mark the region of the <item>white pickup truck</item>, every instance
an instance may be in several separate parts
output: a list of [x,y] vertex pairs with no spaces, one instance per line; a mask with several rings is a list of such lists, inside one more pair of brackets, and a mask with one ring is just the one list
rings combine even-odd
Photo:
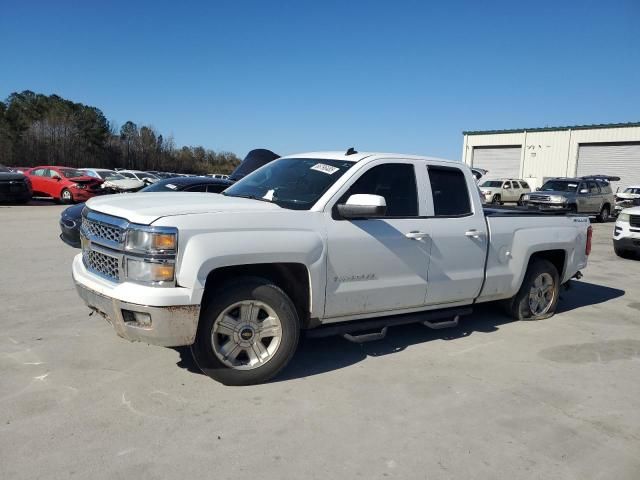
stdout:
[[92,199],[86,204],[81,228],[82,252],[73,261],[73,276],[79,293],[89,307],[106,318],[122,338],[165,346],[190,346],[198,366],[209,376],[228,385],[244,385],[268,381],[292,359],[302,330],[309,336],[341,334],[354,342],[382,338],[389,326],[418,321],[433,328],[456,325],[460,316],[468,314],[475,303],[501,300],[515,319],[538,319],[553,316],[559,297],[559,288],[586,267],[592,231],[587,217],[512,209],[483,209],[471,170],[459,162],[398,154],[357,153],[351,150],[346,153],[320,152],[283,157],[259,169],[219,195],[192,193],[127,194]]

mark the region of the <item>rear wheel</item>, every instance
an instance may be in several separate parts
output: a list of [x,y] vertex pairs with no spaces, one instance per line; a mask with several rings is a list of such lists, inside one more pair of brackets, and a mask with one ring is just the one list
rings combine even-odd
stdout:
[[559,275],[555,266],[547,260],[543,259],[535,259],[529,265],[520,289],[516,295],[504,303],[508,314],[515,319],[520,320],[538,320],[551,317],[555,312],[559,297]]
[[195,361],[203,372],[210,377],[226,385],[248,385],[266,382],[279,373],[291,359],[297,347],[299,336],[299,322],[296,310],[290,298],[277,286],[265,279],[245,277],[230,285],[212,292],[206,306],[202,311],[195,342],[191,348]]
[[603,206],[598,216],[596,217],[598,222],[604,223],[608,221],[609,219],[610,214],[610,210],[608,205],[604,205],[606,206]]
[[67,188],[63,189],[60,195],[60,198],[61,202],[66,204],[73,203],[73,198],[72,194]]

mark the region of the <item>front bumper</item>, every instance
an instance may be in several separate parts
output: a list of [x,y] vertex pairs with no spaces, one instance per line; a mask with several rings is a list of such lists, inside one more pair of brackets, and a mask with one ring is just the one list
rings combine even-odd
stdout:
[[617,250],[629,251],[633,251],[640,254],[640,238],[622,237],[624,238],[616,239],[614,237],[613,242],[614,248]]
[[61,240],[68,245],[75,248],[81,248],[79,229],[79,225],[75,220],[67,218],[61,218],[59,223],[61,232],[60,237]]
[[[163,307],[154,307],[123,302],[100,294],[76,282],[76,287],[79,294],[89,308],[99,314],[109,322],[119,336],[131,341],[139,341],[154,345],[171,347],[189,345],[193,344],[195,340],[200,308],[194,305]],[[137,322],[134,314],[147,314],[151,324],[147,326]]]
[[532,201],[522,201],[523,205],[528,207],[529,206],[535,207],[541,210],[560,210],[567,209],[567,205],[564,203],[551,203]]
[[[123,283],[115,285],[86,271],[79,254],[74,260],[73,265],[73,277],[78,293],[88,307],[106,319],[113,327],[118,335],[130,341],[137,341],[160,346],[181,346],[194,344],[200,312],[200,304],[187,304],[189,293],[183,288],[159,288]],[[145,324],[139,323],[135,314],[145,316]]]

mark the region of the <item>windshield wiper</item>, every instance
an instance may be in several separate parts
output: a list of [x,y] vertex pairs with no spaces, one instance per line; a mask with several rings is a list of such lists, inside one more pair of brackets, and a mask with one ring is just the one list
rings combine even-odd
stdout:
[[222,192],[222,195],[232,197],[243,198],[261,201],[269,203],[273,203],[270,200],[250,194],[229,194],[225,192]]

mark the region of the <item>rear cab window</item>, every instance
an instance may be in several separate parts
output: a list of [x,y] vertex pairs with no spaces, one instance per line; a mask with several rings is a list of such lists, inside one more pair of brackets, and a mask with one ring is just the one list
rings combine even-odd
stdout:
[[432,194],[435,217],[456,217],[470,215],[472,211],[470,197],[465,176],[461,169],[454,167],[432,166],[427,167]]

